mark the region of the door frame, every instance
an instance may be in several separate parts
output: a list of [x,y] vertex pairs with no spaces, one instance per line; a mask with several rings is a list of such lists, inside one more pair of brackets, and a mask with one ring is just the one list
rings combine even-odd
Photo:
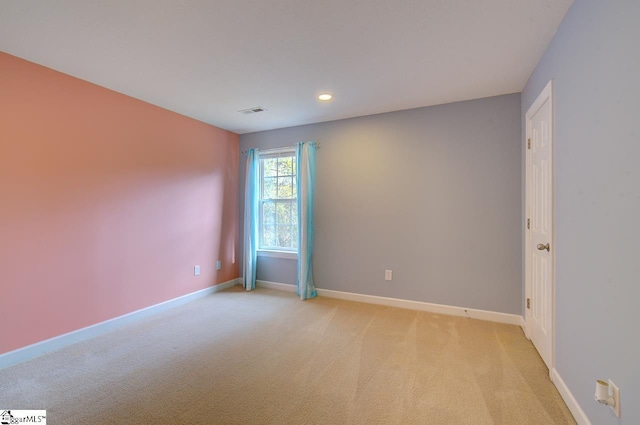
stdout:
[[550,80],[527,111],[525,115],[525,213],[524,221],[525,236],[524,240],[525,268],[524,329],[526,337],[530,339],[530,330],[531,322],[530,318],[531,310],[526,306],[527,299],[531,297],[532,284],[531,279],[531,259],[532,253],[530,232],[527,226],[527,219],[531,217],[531,152],[527,145],[531,135],[531,119],[548,100],[550,102],[551,116],[551,146],[550,151],[551,165],[550,169],[551,193],[551,200],[550,204],[551,212],[550,218],[551,222],[550,255],[551,266],[550,287],[551,317],[551,355],[549,369],[550,376],[555,366],[555,347],[556,343],[555,320],[555,280],[556,276],[555,211],[555,181],[554,177],[555,149],[555,137],[554,98],[553,94],[554,81]]

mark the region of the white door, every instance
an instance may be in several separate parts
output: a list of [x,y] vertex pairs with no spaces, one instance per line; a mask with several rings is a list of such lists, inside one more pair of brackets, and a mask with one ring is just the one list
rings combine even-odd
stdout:
[[526,312],[525,316],[527,335],[532,341],[549,369],[553,367],[554,256],[552,203],[553,199],[552,157],[553,135],[553,113],[552,84],[550,81],[526,114],[527,151],[526,172],[527,233],[525,250],[526,260]]

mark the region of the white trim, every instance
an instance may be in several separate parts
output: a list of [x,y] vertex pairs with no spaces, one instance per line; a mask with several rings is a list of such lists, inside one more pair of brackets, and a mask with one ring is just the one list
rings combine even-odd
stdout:
[[550,370],[550,377],[573,416],[578,425],[591,425],[590,421],[573,395],[555,368]]
[[[464,317],[514,325],[522,326],[523,322],[522,316],[518,315],[467,308],[451,306],[408,300],[353,293],[331,290],[321,289],[317,289],[318,295],[326,297],[366,303],[430,312],[440,314]],[[262,287],[293,292],[297,291],[295,285],[264,281],[257,281],[256,285]]]
[[284,251],[264,249],[258,249],[257,252],[258,257],[264,257],[279,258],[296,260],[298,259],[298,255],[296,251]]
[[331,290],[321,289],[317,289],[318,295],[334,298],[366,303],[382,305],[414,310],[425,311],[440,314],[463,317],[521,326],[522,320],[522,316],[511,314],[444,305],[401,299],[360,294]]
[[263,155],[267,156],[270,154],[289,153],[293,153],[295,156],[296,149],[296,145],[291,145],[293,146],[278,147],[274,148],[270,148],[264,149],[256,148],[256,153],[257,151],[258,155]]
[[242,278],[238,278],[191,293],[114,318],[42,341],[0,355],[0,369],[34,358],[41,355],[106,333],[142,319],[179,306],[223,290],[241,282]]
[[268,281],[260,280],[256,280],[256,286],[261,287],[272,289],[280,290],[290,292],[296,292],[297,288],[296,285],[280,283]]

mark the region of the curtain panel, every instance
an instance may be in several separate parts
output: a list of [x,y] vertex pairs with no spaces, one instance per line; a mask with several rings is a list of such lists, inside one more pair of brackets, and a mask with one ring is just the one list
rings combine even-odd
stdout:
[[298,227],[299,225],[298,239],[297,293],[301,300],[316,297],[317,293],[314,282],[312,262],[314,235],[314,206],[315,184],[315,166],[316,144],[312,142],[302,142],[297,145],[296,151],[297,155]]
[[259,157],[256,149],[249,149],[246,153],[245,205],[244,214],[244,239],[243,268],[244,288],[248,291],[254,290],[256,286],[256,276],[258,233],[259,195],[260,186],[259,181]]

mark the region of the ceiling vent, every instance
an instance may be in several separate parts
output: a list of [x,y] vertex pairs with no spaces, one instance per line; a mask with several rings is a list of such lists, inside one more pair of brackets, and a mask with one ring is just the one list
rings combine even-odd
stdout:
[[250,108],[242,110],[237,111],[241,113],[242,113],[246,115],[262,112],[267,110],[266,109],[262,107],[257,106],[257,107]]

